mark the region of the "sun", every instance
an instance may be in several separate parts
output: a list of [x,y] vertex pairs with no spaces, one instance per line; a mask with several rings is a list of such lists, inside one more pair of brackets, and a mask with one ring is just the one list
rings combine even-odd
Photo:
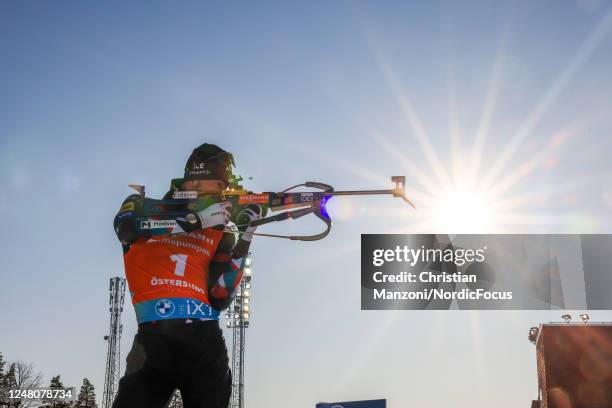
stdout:
[[486,233],[494,229],[495,223],[495,215],[492,209],[492,203],[486,194],[473,188],[466,186],[457,186],[441,192],[433,201],[434,203],[431,208],[431,216],[434,232],[457,233]]

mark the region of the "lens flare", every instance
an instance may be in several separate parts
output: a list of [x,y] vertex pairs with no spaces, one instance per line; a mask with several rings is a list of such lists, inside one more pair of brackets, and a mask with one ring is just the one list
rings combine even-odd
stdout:
[[435,200],[435,203],[432,209],[432,214],[435,232],[456,233],[486,233],[492,228],[494,221],[490,203],[485,194],[470,188],[464,187],[459,187],[448,190]]

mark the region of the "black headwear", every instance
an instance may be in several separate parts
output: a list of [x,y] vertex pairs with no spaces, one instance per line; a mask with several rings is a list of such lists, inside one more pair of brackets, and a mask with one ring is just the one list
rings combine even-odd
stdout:
[[220,180],[228,184],[232,175],[233,158],[231,153],[225,151],[216,145],[205,143],[193,150],[186,164],[184,175],[184,180]]

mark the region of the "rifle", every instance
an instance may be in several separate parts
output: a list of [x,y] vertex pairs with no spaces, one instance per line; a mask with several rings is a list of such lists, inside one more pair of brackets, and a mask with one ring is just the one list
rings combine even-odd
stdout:
[[[365,195],[390,195],[401,198],[408,204],[416,209],[415,205],[405,196],[405,176],[394,176],[390,179],[395,184],[394,188],[385,190],[357,190],[335,191],[333,186],[319,182],[307,182],[290,187],[280,192],[272,192],[254,193],[246,190],[238,183],[243,179],[239,177],[234,177],[228,188],[221,193],[221,201],[228,201],[232,203],[232,208],[244,207],[250,204],[259,204],[274,212],[285,210],[290,210],[252,222],[251,226],[257,226],[289,219],[296,219],[312,213],[325,224],[325,230],[319,234],[298,236],[256,233],[254,235],[303,241],[313,241],[322,239],[330,233],[332,222],[326,208],[327,201],[334,196]],[[195,225],[199,220],[196,213],[213,203],[220,202],[219,198],[209,197],[200,197],[196,191],[179,191],[175,189],[172,200],[158,200],[145,198],[145,187],[141,185],[128,185],[138,192],[142,199],[142,205],[138,212],[135,225],[138,232],[142,233],[146,230],[167,229],[176,225],[176,217],[183,217],[187,222]],[[302,186],[308,188],[313,188],[321,191],[289,191]],[[238,232],[234,229],[225,229],[229,232]]]

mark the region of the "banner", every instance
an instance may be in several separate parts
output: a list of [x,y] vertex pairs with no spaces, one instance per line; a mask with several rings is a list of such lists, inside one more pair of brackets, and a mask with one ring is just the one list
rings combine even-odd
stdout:
[[523,310],[567,309],[584,310],[612,310],[612,268],[609,261],[612,256],[612,235],[582,235],[568,234],[546,235],[459,235],[425,234],[407,235],[363,234],[361,238],[361,309],[366,310],[404,309],[409,310],[443,310],[454,309],[477,310],[498,310],[502,309]]
[[320,403],[316,404],[316,408],[386,408],[386,399],[379,399],[375,400],[370,400],[354,401],[346,402],[324,403]]

